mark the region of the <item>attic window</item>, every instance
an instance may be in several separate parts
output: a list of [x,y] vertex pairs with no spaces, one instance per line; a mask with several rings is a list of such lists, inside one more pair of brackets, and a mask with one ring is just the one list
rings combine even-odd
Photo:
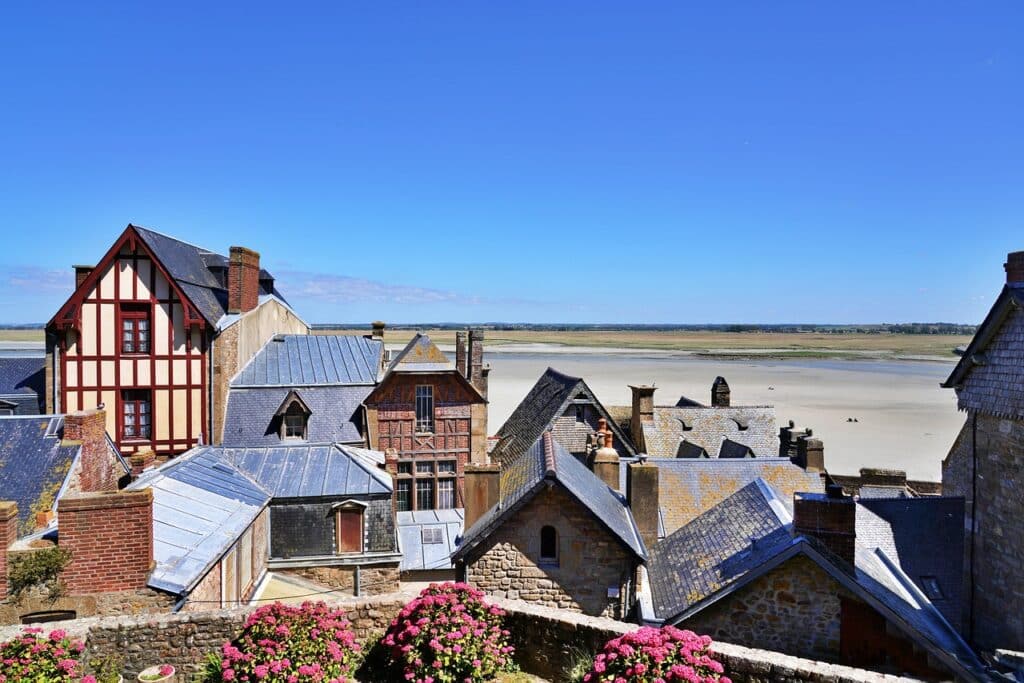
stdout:
[[680,424],[683,431],[692,431],[693,427],[692,421],[688,422],[682,418],[676,418]]
[[282,439],[289,440],[304,440],[306,436],[307,419],[308,417],[306,413],[298,402],[293,402],[288,408],[283,416],[282,425]]
[[575,421],[578,423],[587,423],[587,405],[583,404],[575,404]]
[[64,420],[63,417],[54,417],[49,422],[44,437],[49,438],[56,438],[63,425]]
[[931,600],[943,600],[945,597],[940,587],[937,577],[933,576],[922,576],[921,579],[922,588],[927,597]]
[[433,544],[442,544],[443,542],[442,528],[436,527],[422,528],[422,542],[424,545]]
[[739,431],[746,431],[749,427],[749,423],[745,420],[733,417],[732,419],[736,424]]

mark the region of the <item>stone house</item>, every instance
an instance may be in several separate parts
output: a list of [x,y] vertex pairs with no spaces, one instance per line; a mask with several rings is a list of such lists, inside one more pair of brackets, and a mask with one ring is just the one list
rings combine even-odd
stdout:
[[774,650],[782,653],[931,680],[988,680],[984,666],[936,604],[945,600],[948,613],[957,613],[960,544],[957,532],[962,518],[962,500],[942,498],[856,502],[835,485],[826,493],[797,493],[792,504],[763,479],[756,479],[653,546],[647,568],[650,601],[641,600],[643,621],[652,624],[674,624],[731,643]]
[[107,431],[123,454],[154,449],[160,455],[177,455],[198,444],[220,442],[229,380],[275,333],[308,334],[308,327],[288,306],[276,288],[273,277],[259,266],[260,254],[242,247],[232,247],[227,257],[139,226],[129,225],[94,266],[76,266],[75,290],[46,326],[45,412],[56,414],[106,406]]
[[455,364],[425,335],[419,333],[390,361],[381,380],[364,399],[367,440],[371,448],[388,454],[387,469],[395,478],[395,507],[398,512],[438,509],[455,509],[464,507],[463,483],[465,467],[470,463],[484,463],[487,459],[487,369],[483,365],[483,333],[474,329],[468,334],[458,332]]
[[46,409],[45,398],[45,361],[44,357],[0,356],[0,417],[7,415],[36,415],[44,413]]
[[502,469],[495,465],[471,467],[467,474],[466,532],[452,558],[459,576],[490,594],[597,615],[623,618],[634,609],[637,570],[646,558],[646,545],[625,498],[617,493],[561,445],[548,431],[529,449]]
[[603,429],[610,430],[614,438],[613,446],[621,458],[635,455],[635,450],[625,431],[615,421],[583,379],[567,375],[549,367],[538,380],[495,435],[496,442],[490,453],[491,461],[507,465],[532,447],[543,434],[549,432],[561,446],[585,463],[603,443],[598,443],[597,432]]
[[1006,283],[969,346],[943,386],[955,390],[959,408],[967,413],[967,419],[943,463],[942,488],[945,494],[966,498],[964,588],[967,596],[964,631],[968,639],[984,650],[1004,649],[1022,651],[1024,646],[1024,549],[1024,508],[1022,467],[1024,463],[1024,275],[1024,252],[1009,253],[1005,265]]

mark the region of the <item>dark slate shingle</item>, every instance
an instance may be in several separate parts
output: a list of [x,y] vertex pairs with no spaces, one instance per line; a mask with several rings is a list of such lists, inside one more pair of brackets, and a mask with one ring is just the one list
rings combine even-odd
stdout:
[[22,527],[32,529],[35,513],[52,509],[59,490],[62,486],[80,449],[79,445],[62,445],[63,428],[61,416],[15,416],[0,418],[0,499],[16,502]]
[[45,411],[45,357],[0,356],[0,400],[11,404],[15,415],[38,415]]

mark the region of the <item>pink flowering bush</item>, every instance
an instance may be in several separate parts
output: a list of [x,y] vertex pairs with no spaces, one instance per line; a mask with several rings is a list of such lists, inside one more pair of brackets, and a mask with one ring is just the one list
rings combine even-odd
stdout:
[[42,628],[26,628],[20,636],[0,645],[0,683],[69,683],[73,682],[96,683],[93,676],[82,676],[82,665],[77,658],[84,648],[81,642],[70,640],[64,630],[54,630],[44,635]]
[[582,678],[585,683],[609,682],[622,683],[640,682],[663,683],[679,682],[696,683],[731,683],[730,679],[722,675],[724,671],[722,664],[714,659],[710,650],[711,640],[708,636],[699,636],[690,631],[667,626],[660,629],[645,627],[609,641],[595,658],[591,670]]
[[503,629],[504,611],[486,603],[482,592],[464,583],[444,583],[431,585],[404,607],[385,634],[381,642],[384,647],[389,649],[396,672],[394,678],[419,683],[467,683],[492,680],[498,673],[514,671],[513,648],[508,642],[509,631]]
[[305,602],[299,607],[275,603],[261,607],[249,615],[239,638],[223,644],[219,658],[214,658],[207,669],[207,680],[276,683],[348,683],[360,658],[360,649],[343,610],[331,607],[322,602]]

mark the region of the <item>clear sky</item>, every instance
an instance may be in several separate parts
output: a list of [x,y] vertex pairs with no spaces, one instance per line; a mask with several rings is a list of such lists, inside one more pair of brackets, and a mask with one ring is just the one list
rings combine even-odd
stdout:
[[4,3],[0,15],[0,322],[46,321],[70,292],[72,263],[93,263],[130,221],[218,250],[237,243],[259,250],[291,302],[310,322],[347,321],[792,322],[979,321],[998,291],[1006,252],[1024,247],[1024,2],[932,2],[380,2],[322,3]]

